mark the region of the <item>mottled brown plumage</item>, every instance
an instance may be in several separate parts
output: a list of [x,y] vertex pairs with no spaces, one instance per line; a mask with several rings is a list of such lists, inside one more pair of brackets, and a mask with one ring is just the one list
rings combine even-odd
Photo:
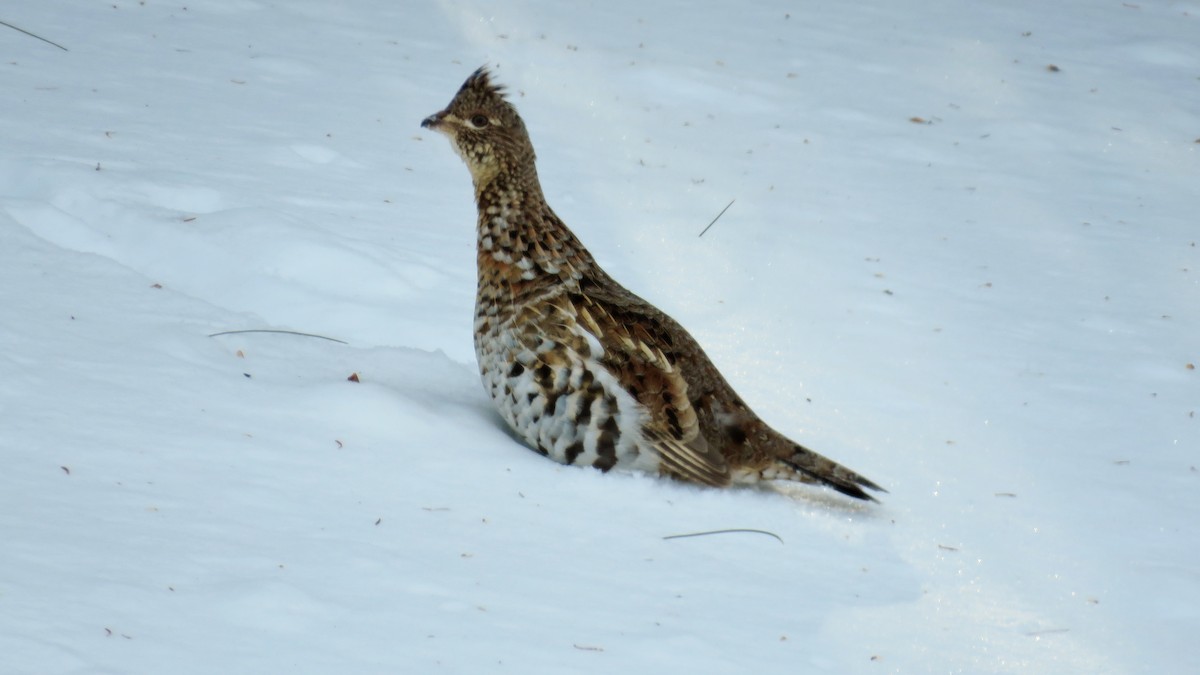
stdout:
[[484,384],[505,421],[536,450],[562,463],[645,471],[712,486],[780,479],[822,483],[858,499],[873,499],[863,488],[883,490],[868,479],[786,438],[761,421],[731,388],[689,333],[667,315],[618,284],[599,267],[585,247],[547,205],[536,172],[534,150],[522,120],[484,67],[469,76],[447,108],[425,119],[421,125],[445,134],[471,171],[478,211],[478,287],[474,341]]

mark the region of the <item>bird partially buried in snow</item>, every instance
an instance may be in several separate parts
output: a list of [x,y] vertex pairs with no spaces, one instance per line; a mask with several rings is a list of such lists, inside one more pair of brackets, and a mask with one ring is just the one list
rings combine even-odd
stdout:
[[864,489],[883,490],[859,474],[792,441],[762,422],[733,390],[690,334],[669,316],[614,281],[546,203],[535,168],[535,152],[521,117],[483,67],[466,80],[447,108],[426,118],[421,125],[446,135],[471,172],[478,212],[477,246],[478,280],[474,341],[483,383],[506,423],[536,451],[563,464],[638,471],[714,486],[784,480],[823,484],[857,499],[873,499]]

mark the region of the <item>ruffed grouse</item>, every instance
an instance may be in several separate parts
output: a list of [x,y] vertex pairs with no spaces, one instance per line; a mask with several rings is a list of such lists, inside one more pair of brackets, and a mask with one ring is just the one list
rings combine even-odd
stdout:
[[854,498],[873,499],[862,489],[883,490],[870,480],[786,438],[759,419],[731,388],[690,334],[671,318],[612,279],[546,203],[535,168],[535,152],[521,118],[483,67],[466,80],[447,108],[426,118],[421,125],[446,135],[471,172],[478,211],[478,283],[474,340],[483,383],[506,423],[535,450],[563,464],[642,471],[713,486],[781,479],[824,484]]

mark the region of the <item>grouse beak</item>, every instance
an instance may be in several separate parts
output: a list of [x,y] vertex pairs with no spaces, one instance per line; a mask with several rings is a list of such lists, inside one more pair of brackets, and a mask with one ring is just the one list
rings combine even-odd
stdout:
[[428,128],[436,131],[442,125],[445,111],[441,111],[427,117],[422,121],[420,126],[423,128]]

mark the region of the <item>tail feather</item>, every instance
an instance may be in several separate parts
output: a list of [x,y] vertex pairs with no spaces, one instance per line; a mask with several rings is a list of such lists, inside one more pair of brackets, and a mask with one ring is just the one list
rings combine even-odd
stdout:
[[782,463],[795,470],[813,482],[823,484],[845,495],[867,501],[878,501],[862,488],[884,493],[888,491],[872,481],[842,465],[797,444],[791,443],[792,454],[781,459]]

